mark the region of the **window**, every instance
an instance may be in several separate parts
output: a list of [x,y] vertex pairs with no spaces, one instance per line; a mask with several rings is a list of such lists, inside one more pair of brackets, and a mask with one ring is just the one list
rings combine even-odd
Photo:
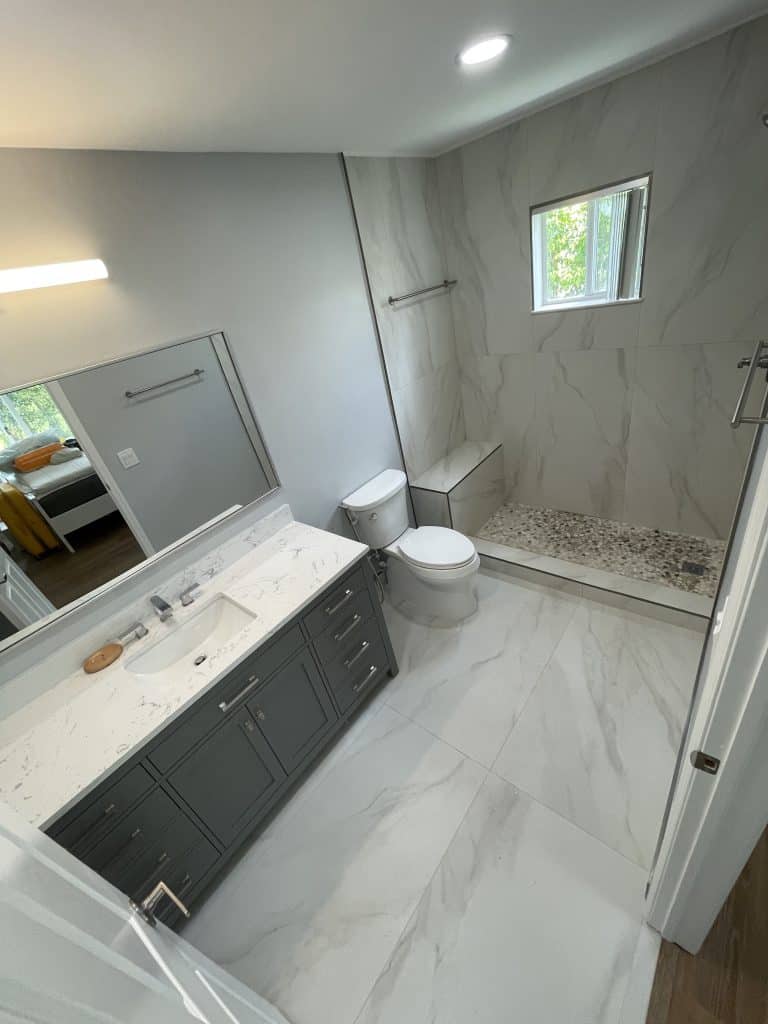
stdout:
[[17,391],[0,394],[0,450],[18,441],[37,433],[54,432],[63,438],[71,435],[71,431],[45,385],[35,385]]
[[586,194],[532,208],[531,213],[533,287],[534,310],[590,306],[636,299],[640,297],[650,177],[644,176]]

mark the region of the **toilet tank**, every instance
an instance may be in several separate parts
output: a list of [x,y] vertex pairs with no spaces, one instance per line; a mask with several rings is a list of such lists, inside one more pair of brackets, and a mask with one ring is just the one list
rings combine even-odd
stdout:
[[400,470],[388,469],[376,476],[344,499],[342,505],[354,515],[356,522],[355,526],[361,540],[374,549],[380,549],[391,543],[409,527],[406,494],[406,474]]

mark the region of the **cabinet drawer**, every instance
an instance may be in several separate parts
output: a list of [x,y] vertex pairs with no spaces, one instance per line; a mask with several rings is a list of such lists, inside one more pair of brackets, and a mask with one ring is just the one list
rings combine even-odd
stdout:
[[[189,906],[190,894],[194,896],[194,890],[212,867],[218,858],[218,853],[207,840],[203,839],[191,849],[185,852],[184,856],[172,862],[156,881],[162,878],[180,900]],[[170,900],[165,900],[158,909],[156,916],[167,925],[173,928],[183,917]]]
[[145,898],[160,880],[164,881],[182,901],[219,857],[218,850],[189,822],[194,832],[184,828],[179,834],[167,833],[150,853],[125,879],[121,889],[137,902]]
[[180,842],[190,846],[194,835],[201,835],[170,797],[160,789],[155,789],[117,824],[105,837],[82,858],[85,863],[119,888],[130,893],[134,887],[140,885],[142,875],[150,871],[154,858],[160,855],[163,841],[174,843],[176,849]]
[[203,706],[192,711],[149,753],[149,760],[164,775],[199,741],[205,737],[221,723],[227,713],[235,708],[303,645],[304,641],[300,628],[295,626],[262,649],[255,652],[234,669],[228,677],[216,686],[210,697],[206,698]]
[[317,606],[305,616],[304,623],[311,637],[316,637],[325,632],[331,624],[336,624],[349,617],[354,611],[354,604],[361,594],[367,595],[368,590],[365,579],[363,568],[361,567],[346,578],[319,602]]
[[100,841],[115,825],[124,813],[145,793],[152,787],[154,781],[145,768],[139,765],[132,769],[93,800],[83,809],[79,807],[65,817],[60,825],[56,824],[50,832],[59,844],[81,858],[92,846]]
[[343,615],[338,616],[337,621],[332,624],[319,636],[314,641],[317,652],[324,665],[340,656],[342,652],[354,644],[365,624],[373,615],[373,606],[367,589],[355,596],[346,607]]
[[382,641],[378,635],[361,656],[348,664],[350,658],[340,659],[325,669],[335,698],[342,713],[369,692],[373,690],[389,668],[389,661]]
[[372,615],[366,620],[359,623],[354,630],[350,632],[343,642],[336,645],[335,657],[331,659],[324,659],[323,668],[331,684],[338,678],[346,678],[349,671],[355,671],[361,662],[365,661],[377,645],[381,643],[381,634],[376,618]]

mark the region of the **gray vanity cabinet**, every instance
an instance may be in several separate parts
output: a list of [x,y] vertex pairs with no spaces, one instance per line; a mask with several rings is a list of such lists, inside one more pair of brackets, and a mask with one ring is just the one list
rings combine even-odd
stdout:
[[[342,731],[367,696],[397,668],[370,565],[363,558],[264,645],[250,654],[116,771],[47,828],[51,836],[138,902],[161,880],[183,900],[192,906],[213,884],[229,860],[245,845],[334,737]],[[179,924],[180,916],[168,901],[157,915],[171,925]]]
[[306,650],[290,662],[264,685],[246,705],[257,721],[260,730],[288,774],[296,770],[332,729],[338,717],[310,652]]
[[280,786],[286,775],[275,755],[263,738],[247,708],[241,708],[199,746],[168,778],[168,783],[225,846],[231,844],[237,836],[256,816]]

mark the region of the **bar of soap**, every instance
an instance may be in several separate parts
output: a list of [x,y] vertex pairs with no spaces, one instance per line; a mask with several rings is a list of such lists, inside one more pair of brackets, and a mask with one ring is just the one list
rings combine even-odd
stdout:
[[84,661],[83,666],[84,671],[88,674],[94,674],[106,668],[115,662],[121,655],[123,651],[123,646],[118,643],[109,643],[104,646],[92,654]]

